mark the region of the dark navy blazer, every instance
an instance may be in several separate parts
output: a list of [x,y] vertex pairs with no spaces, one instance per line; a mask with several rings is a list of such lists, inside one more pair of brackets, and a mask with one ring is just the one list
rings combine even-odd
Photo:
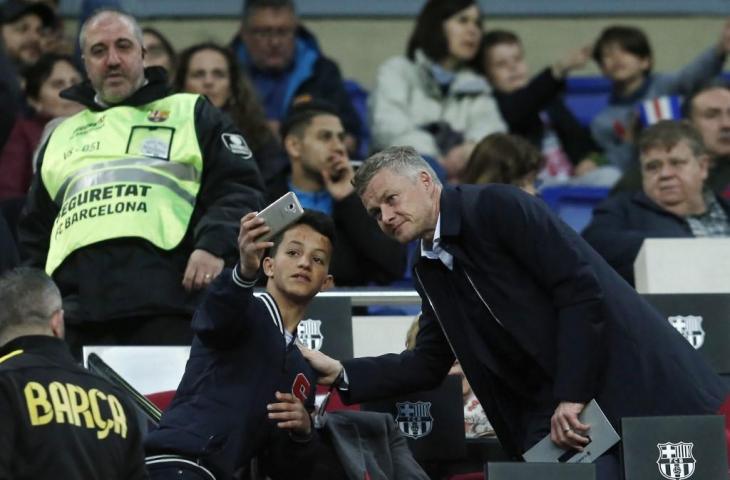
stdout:
[[687,341],[622,279],[580,236],[555,216],[542,201],[507,185],[463,186],[443,190],[440,203],[442,245],[455,257],[453,272],[437,261],[420,258],[413,271],[422,300],[422,315],[415,351],[343,361],[350,380],[347,401],[358,401],[432,387],[439,383],[453,362],[455,352],[474,391],[484,407],[505,450],[516,458],[549,431],[549,419],[559,401],[587,402],[594,397],[617,429],[625,416],[717,413],[728,389]]

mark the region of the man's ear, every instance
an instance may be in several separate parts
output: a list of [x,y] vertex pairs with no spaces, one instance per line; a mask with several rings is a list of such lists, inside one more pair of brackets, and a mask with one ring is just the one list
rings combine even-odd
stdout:
[[64,339],[65,335],[65,328],[64,313],[63,309],[58,309],[51,317],[49,321],[49,325],[54,337],[61,339]]
[[299,158],[301,153],[301,141],[297,135],[292,134],[288,134],[284,139],[284,146],[288,156],[292,159]]
[[273,261],[272,257],[267,256],[263,258],[262,263],[263,271],[267,278],[272,278],[274,274]]

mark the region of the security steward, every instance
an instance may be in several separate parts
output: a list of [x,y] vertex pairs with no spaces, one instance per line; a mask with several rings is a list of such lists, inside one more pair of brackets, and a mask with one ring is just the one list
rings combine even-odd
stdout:
[[62,92],[62,97],[84,104],[87,108],[58,125],[40,151],[40,161],[19,231],[21,246],[31,265],[44,268],[54,279],[62,292],[68,325],[67,339],[73,350],[84,344],[182,344],[192,341],[189,323],[200,293],[222,270],[227,258],[235,259],[238,221],[244,213],[261,208],[263,184],[250,150],[230,119],[199,94],[169,94],[163,68],[143,68],[142,32],[134,18],[114,10],[103,10],[92,15],[80,29],[80,44],[89,80]]
[[142,437],[134,412],[121,391],[76,364],[63,341],[64,323],[60,292],[54,283],[42,270],[24,267],[8,271],[0,279],[0,351],[0,479],[24,480],[29,479],[116,479],[133,480],[147,478],[143,460]]

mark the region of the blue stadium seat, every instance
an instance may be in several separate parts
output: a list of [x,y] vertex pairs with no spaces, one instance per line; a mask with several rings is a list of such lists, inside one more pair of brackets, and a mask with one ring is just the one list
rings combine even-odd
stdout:
[[358,159],[363,159],[367,157],[369,153],[371,136],[369,128],[368,115],[368,109],[367,104],[369,93],[363,86],[356,81],[351,79],[344,79],[344,86],[355,109],[360,119],[362,127],[358,137],[359,141],[358,150],[355,156]]
[[599,76],[584,76],[580,77],[569,77],[566,82],[566,90],[564,96],[566,104],[576,117],[583,125],[588,126],[595,115],[607,105],[609,96],[611,91],[611,84],[607,78]]
[[592,217],[593,208],[604,199],[607,197],[610,189],[606,187],[557,186],[543,188],[540,191],[540,196],[557,215],[577,232],[579,233],[589,224]]

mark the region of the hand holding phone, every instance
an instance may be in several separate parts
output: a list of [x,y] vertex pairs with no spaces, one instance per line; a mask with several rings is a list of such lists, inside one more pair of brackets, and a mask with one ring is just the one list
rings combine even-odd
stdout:
[[257,242],[267,241],[274,237],[299,218],[305,213],[296,195],[292,192],[288,192],[256,215],[257,218],[263,219],[270,230],[256,239]]

